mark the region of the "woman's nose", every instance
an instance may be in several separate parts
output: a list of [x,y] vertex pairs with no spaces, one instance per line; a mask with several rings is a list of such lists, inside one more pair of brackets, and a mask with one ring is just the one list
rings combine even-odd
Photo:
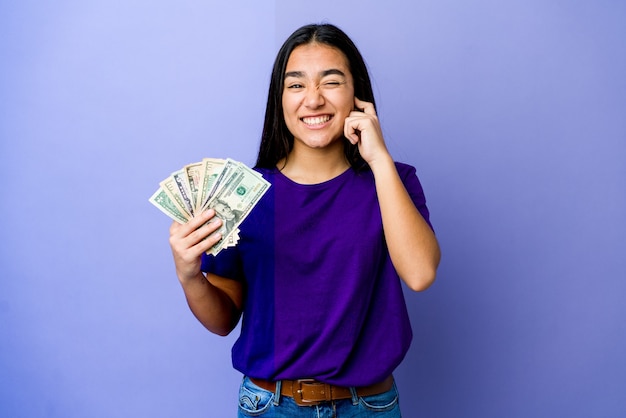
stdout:
[[307,89],[306,98],[305,97],[307,107],[314,108],[318,108],[324,104],[324,98],[319,87],[315,86]]

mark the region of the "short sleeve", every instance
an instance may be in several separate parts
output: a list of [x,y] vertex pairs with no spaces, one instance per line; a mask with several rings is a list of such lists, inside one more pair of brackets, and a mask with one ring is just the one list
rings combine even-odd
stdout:
[[401,163],[396,163],[396,165],[399,175],[413,202],[422,216],[432,229],[434,229],[430,221],[430,215],[429,210],[426,204],[426,198],[420,181],[416,173],[415,167]]
[[222,277],[240,281],[244,278],[242,267],[241,259],[236,248],[228,248],[219,252],[217,256],[207,254],[203,254],[202,259],[201,270],[206,273],[212,273]]

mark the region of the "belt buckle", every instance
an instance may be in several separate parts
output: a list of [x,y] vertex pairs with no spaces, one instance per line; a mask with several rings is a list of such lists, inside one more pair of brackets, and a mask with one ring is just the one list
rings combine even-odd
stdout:
[[[314,379],[300,379],[295,381],[296,385],[292,388],[292,392],[293,398],[297,405],[302,406],[313,406],[321,404],[323,402],[331,400],[330,385],[319,382]],[[303,386],[307,384],[314,386],[320,386],[324,388],[319,392],[316,390],[312,389],[314,394],[318,394],[324,396],[317,399],[312,399],[306,398],[304,393]]]

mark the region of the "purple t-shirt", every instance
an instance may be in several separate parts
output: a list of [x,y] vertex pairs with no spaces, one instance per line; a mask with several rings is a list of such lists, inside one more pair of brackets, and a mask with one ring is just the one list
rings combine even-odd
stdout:
[[[276,169],[258,169],[272,185],[248,217],[240,226],[240,241],[236,247],[222,251],[217,257],[207,256],[203,258],[203,270],[233,279],[245,281],[247,289],[241,333],[232,350],[233,366],[245,375],[270,380],[310,378],[342,386],[363,386],[382,381],[400,364],[410,345],[412,333],[400,280],[391,262],[384,239],[381,216],[372,172],[368,169],[357,171],[349,169],[334,179],[316,185],[304,185],[293,182]],[[429,215],[422,188],[413,167],[396,162],[401,179],[423,217],[429,222]]]

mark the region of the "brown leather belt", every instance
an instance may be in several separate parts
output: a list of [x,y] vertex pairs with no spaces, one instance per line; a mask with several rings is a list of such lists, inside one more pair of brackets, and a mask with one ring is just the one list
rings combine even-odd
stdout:
[[[284,396],[292,397],[299,406],[310,406],[334,400],[349,399],[353,396],[349,388],[322,383],[312,379],[302,379],[298,380],[281,380],[281,395]],[[373,385],[362,387],[355,387],[356,393],[358,397],[377,395],[388,391],[392,388],[394,380],[391,375],[383,381]],[[263,389],[272,392],[276,392],[276,382],[253,378],[249,378],[251,382]]]

